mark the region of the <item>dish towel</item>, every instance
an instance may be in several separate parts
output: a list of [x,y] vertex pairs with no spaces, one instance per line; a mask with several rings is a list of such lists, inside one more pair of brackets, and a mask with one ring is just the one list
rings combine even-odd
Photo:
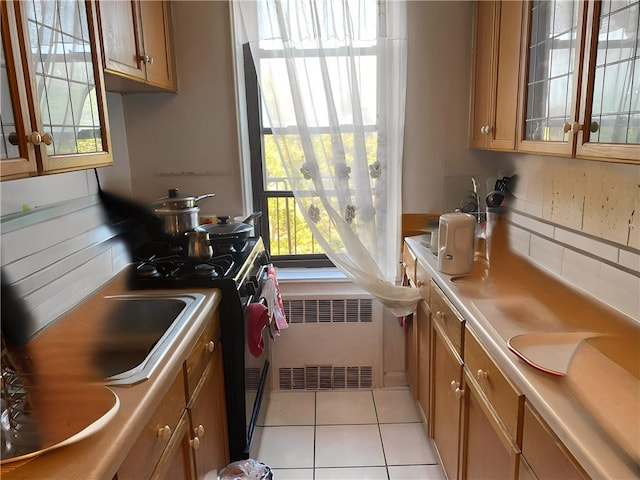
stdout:
[[269,322],[269,313],[267,308],[263,303],[255,302],[247,305],[245,312],[245,314],[247,321],[247,341],[250,352],[256,357],[260,357],[264,350],[265,346],[262,332]]
[[266,301],[269,312],[274,321],[271,324],[271,332],[272,336],[278,336],[281,330],[288,328],[285,312],[277,280],[275,269],[271,264],[267,271],[268,277],[263,286],[262,295]]

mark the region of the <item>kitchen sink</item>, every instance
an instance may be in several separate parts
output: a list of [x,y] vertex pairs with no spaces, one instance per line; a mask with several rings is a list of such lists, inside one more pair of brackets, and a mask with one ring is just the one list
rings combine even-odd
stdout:
[[104,322],[100,337],[97,342],[93,360],[94,366],[107,385],[133,385],[146,380],[151,376],[177,336],[186,328],[193,314],[204,299],[204,295],[195,293],[183,295],[147,294],[143,295],[122,295],[105,297],[105,301],[110,302],[109,314]]

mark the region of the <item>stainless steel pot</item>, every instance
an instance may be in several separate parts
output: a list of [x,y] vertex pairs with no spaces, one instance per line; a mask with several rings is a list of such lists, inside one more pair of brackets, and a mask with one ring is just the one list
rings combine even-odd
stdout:
[[160,199],[153,203],[154,213],[162,219],[163,223],[163,232],[167,235],[174,238],[179,237],[188,231],[192,231],[198,226],[199,222],[198,214],[200,210],[196,203],[203,198],[213,197],[216,194],[207,194],[195,197],[178,197],[178,189],[170,189],[167,196]]
[[191,231],[184,233],[188,240],[187,249],[187,256],[192,259],[204,261],[210,259],[213,255],[213,249],[210,243],[209,234],[201,231]]

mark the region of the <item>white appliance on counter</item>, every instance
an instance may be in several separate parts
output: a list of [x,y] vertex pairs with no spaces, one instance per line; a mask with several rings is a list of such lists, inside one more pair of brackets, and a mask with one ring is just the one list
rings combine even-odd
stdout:
[[452,275],[457,275],[469,273],[473,262],[476,218],[472,215],[465,213],[455,212],[441,215],[439,220],[438,245],[438,268],[441,272]]

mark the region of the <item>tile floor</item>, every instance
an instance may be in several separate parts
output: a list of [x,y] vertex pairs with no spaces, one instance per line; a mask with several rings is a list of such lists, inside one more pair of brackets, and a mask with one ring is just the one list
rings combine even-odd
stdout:
[[375,390],[299,392],[272,391],[257,459],[273,468],[275,480],[443,480],[444,476],[438,463],[436,455],[420,421],[416,407],[408,389],[373,389]]

